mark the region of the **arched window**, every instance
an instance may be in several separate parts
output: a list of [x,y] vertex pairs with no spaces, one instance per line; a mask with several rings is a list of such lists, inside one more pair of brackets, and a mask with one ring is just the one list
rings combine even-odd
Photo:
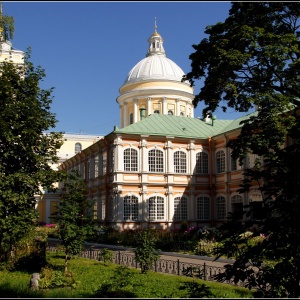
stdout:
[[136,221],[138,218],[138,198],[135,196],[125,196],[124,199],[124,221]]
[[208,154],[204,152],[198,152],[196,155],[196,173],[201,174],[208,174]]
[[210,198],[203,196],[201,196],[197,198],[197,219],[200,220],[208,220],[211,218],[210,215]]
[[82,151],[82,147],[81,143],[76,143],[75,146],[75,154],[80,153],[78,152]]
[[174,220],[187,220],[187,198],[185,197],[176,197],[174,200]]
[[131,124],[133,124],[133,113],[130,113],[129,117],[130,123]]
[[154,150],[150,150],[148,154],[148,158],[149,172],[163,172],[164,168],[163,167],[164,163],[163,158],[163,153],[162,151],[157,149],[152,149]]
[[184,116],[184,112],[180,112],[180,116]]
[[148,199],[149,207],[149,213],[148,218],[149,216],[149,221],[163,220],[164,218],[164,198],[159,196],[153,196]]
[[221,173],[225,172],[225,152],[222,150],[220,150],[216,152],[216,169],[217,173]]
[[177,173],[186,173],[186,153],[182,151],[176,151],[174,154],[174,172]]
[[173,115],[173,111],[171,110],[169,110],[168,113],[168,115]]
[[216,216],[217,220],[224,220],[226,217],[226,206],[225,197],[221,196],[218,196],[216,200]]
[[161,112],[158,110],[154,110],[154,114],[155,113],[159,114]]
[[138,153],[136,149],[129,148],[124,150],[124,171],[137,171],[138,169]]
[[243,197],[240,195],[235,195],[231,197],[232,216],[235,219],[242,219],[243,217]]

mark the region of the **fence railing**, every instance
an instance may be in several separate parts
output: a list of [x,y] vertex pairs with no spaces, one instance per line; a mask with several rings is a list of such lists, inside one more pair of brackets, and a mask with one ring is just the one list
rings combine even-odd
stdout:
[[[159,258],[150,268],[152,271],[162,273],[175,275],[192,277],[201,279],[207,281],[213,281],[217,282],[215,276],[225,271],[225,267],[219,267],[207,265],[206,263],[201,264],[197,264],[180,261],[179,259],[175,260],[168,260]],[[123,253],[120,251],[113,251],[112,250],[113,254],[111,262],[116,264],[138,269],[140,268],[139,263],[135,258],[134,254],[127,253]],[[97,260],[104,262],[104,260],[100,255],[101,249],[85,249],[79,256],[84,258]],[[246,285],[242,282],[238,282],[236,285],[232,280],[228,280],[223,283],[244,287]],[[47,250],[51,252],[58,252],[59,250],[56,246],[48,245]]]

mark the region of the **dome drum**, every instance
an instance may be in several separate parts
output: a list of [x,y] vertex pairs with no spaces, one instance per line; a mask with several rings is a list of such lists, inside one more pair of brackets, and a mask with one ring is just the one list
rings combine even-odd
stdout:
[[146,57],[140,61],[131,69],[119,90],[120,94],[116,100],[120,104],[121,128],[139,121],[151,114],[155,113],[166,114],[177,116],[183,116],[194,117],[194,108],[192,102],[194,98],[193,89],[188,82],[182,82],[182,79],[185,74],[181,68],[174,62],[170,59],[166,57],[165,51],[163,47],[163,39],[157,32],[155,27],[155,31],[148,40],[149,46]]

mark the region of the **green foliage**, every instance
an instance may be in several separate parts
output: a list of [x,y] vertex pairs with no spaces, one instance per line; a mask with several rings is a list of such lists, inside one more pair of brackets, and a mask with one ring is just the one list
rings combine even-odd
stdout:
[[70,273],[63,273],[63,272],[59,270],[55,270],[48,267],[43,267],[40,273],[39,288],[42,289],[56,288],[63,287],[69,287],[76,288],[80,285],[80,281],[76,281],[73,277],[73,274],[69,272]]
[[108,262],[112,262],[113,258],[113,252],[107,248],[103,248],[99,253],[99,261],[103,261],[106,266]]
[[155,243],[149,231],[148,230],[144,230],[140,232],[139,233],[137,238],[138,244],[134,251],[135,255],[135,259],[139,262],[141,269],[141,273],[145,273],[150,270],[151,266],[159,259],[159,255],[158,251],[155,250]]
[[211,292],[209,287],[204,284],[201,284],[194,281],[190,282],[184,282],[182,286],[180,286],[180,289],[185,290],[187,290],[188,294],[188,298],[215,298],[215,297]]
[[113,271],[113,275],[108,282],[106,281],[105,281],[100,285],[99,289],[95,292],[95,296],[101,298],[120,298],[129,297],[133,295],[133,293],[129,290],[133,291],[132,278],[135,273],[127,267],[123,266],[119,266]]
[[68,174],[64,182],[64,187],[61,200],[58,207],[58,210],[53,218],[55,220],[58,227],[57,233],[65,252],[65,273],[67,270],[68,258],[72,255],[76,255],[83,251],[84,244],[93,232],[93,207],[94,201],[86,199],[86,190],[85,183],[80,175],[75,170],[72,174]]
[[30,230],[37,217],[35,195],[41,194],[40,186],[54,191],[53,183],[58,181],[58,172],[51,169],[49,162],[57,161],[56,151],[62,144],[61,133],[44,133],[55,126],[56,122],[55,115],[50,112],[50,106],[52,102],[51,95],[52,90],[43,90],[39,88],[39,83],[45,75],[44,70],[39,67],[35,68],[29,60],[31,54],[27,53],[25,60],[25,65],[15,65],[7,60],[1,64],[0,88],[0,104],[1,108],[0,115],[0,208],[0,260],[5,260],[14,245]]
[[55,226],[50,227],[44,226],[36,226],[35,229],[35,235],[39,240],[43,241],[47,241],[48,237],[56,237],[57,229],[57,227]]
[[13,39],[14,31],[14,20],[12,16],[2,15],[0,19],[0,26],[1,34],[5,42],[6,41],[11,40]]
[[[243,183],[239,191],[247,192],[251,186],[257,185],[263,196],[262,220],[257,234],[265,234],[269,238],[257,243],[252,243],[239,235],[254,226],[251,220],[238,228],[231,237],[229,233],[224,237],[223,250],[219,248],[218,255],[236,256],[236,261],[221,278],[246,281],[250,287],[256,287],[258,297],[299,297],[300,263],[300,226],[298,221],[300,208],[300,137],[299,96],[300,92],[299,75],[300,58],[299,53],[299,32],[300,2],[233,2],[227,19],[212,26],[207,26],[205,32],[208,36],[197,45],[193,45],[195,52],[190,55],[192,69],[185,78],[193,85],[195,81],[204,77],[204,85],[194,100],[194,105],[204,101],[206,106],[202,114],[213,112],[220,106],[225,111],[229,107],[241,112],[247,112],[250,108],[257,107],[257,111],[243,121],[240,135],[237,139],[229,141],[228,146],[232,148],[232,156],[242,163],[250,152],[263,158],[263,163],[245,171]],[[268,261],[276,262],[270,266]],[[253,272],[253,266],[257,271]]]
[[[74,280],[80,282],[76,289],[68,287],[62,287],[44,288],[34,292],[29,289],[28,285],[31,275],[27,272],[13,271],[15,272],[0,271],[0,291],[1,297],[12,298],[94,298],[97,290],[104,284],[110,284],[116,275],[118,266],[112,264],[108,267],[97,261],[78,257],[71,260],[69,267],[72,272]],[[187,291],[179,289],[183,282],[193,280],[185,277],[151,272],[142,275],[139,270],[129,269],[130,273],[128,276],[126,269],[120,276],[122,280],[128,279],[128,285],[122,283],[123,287],[118,289],[131,293],[126,298],[187,298]],[[194,281],[208,286],[216,298],[253,298],[252,292],[246,289],[215,282],[206,282],[199,280]],[[48,267],[51,270],[60,270],[64,262],[64,256],[49,252],[47,253]]]

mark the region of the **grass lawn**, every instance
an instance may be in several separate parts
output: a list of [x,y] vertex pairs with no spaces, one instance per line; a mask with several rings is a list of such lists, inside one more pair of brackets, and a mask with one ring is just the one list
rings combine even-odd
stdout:
[[[151,271],[145,274],[141,274],[140,270],[123,268],[117,265],[111,264],[106,265],[102,262],[77,257],[70,260],[68,269],[72,274],[72,279],[75,280],[76,287],[60,287],[45,289],[40,289],[37,291],[30,290],[29,285],[32,272],[16,271],[12,272],[4,271],[0,271],[0,298],[91,298],[95,297],[115,298],[187,298],[190,296],[188,289],[179,289],[186,282],[196,282],[208,286],[211,298],[253,298],[253,294],[247,289],[224,284],[194,279],[188,277],[156,273]],[[47,259],[48,267],[55,270],[60,274],[63,269],[64,255],[47,252]],[[105,293],[110,287],[112,291],[109,297]],[[95,293],[98,289],[102,286],[101,292],[96,296]],[[55,281],[59,281],[58,277]]]

